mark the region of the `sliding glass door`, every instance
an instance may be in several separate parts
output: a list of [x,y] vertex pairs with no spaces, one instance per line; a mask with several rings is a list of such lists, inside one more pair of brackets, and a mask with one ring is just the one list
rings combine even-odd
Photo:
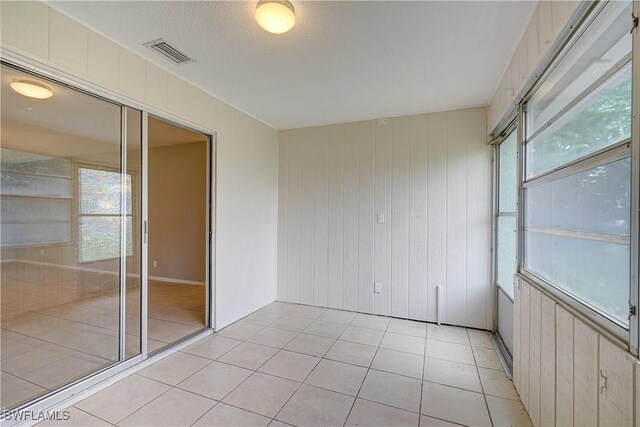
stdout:
[[15,408],[114,364],[140,354],[141,248],[141,112],[84,93],[8,66],[3,65],[1,87],[0,192],[1,296],[0,349],[2,360],[0,405],[3,410]]
[[497,146],[497,159],[496,242],[495,270],[497,314],[497,332],[508,351],[512,354],[513,348],[513,307],[514,291],[513,278],[516,271],[516,244],[517,232],[516,217],[517,195],[517,131],[512,131],[510,135]]

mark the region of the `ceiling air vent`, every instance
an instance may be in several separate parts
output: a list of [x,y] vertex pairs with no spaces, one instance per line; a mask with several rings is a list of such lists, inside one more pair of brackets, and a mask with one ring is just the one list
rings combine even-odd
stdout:
[[174,63],[179,65],[189,63],[195,61],[168,43],[163,39],[157,39],[144,44],[146,46],[152,49],[170,60]]

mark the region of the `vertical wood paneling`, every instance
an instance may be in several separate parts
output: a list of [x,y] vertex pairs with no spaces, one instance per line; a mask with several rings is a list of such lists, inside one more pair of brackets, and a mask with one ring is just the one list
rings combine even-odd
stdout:
[[[119,88],[120,92],[135,99],[144,100],[146,89],[145,79],[146,71],[146,61],[142,58],[126,49],[120,47],[119,62]],[[172,92],[168,95],[179,97],[181,103],[186,104],[186,92],[187,84],[185,81],[175,77],[175,82],[176,86],[182,88],[182,92]],[[180,112],[179,117],[186,117],[184,107]]]
[[540,393],[541,383],[540,379],[541,367],[541,295],[540,291],[530,286],[530,311],[529,334],[529,382],[528,411],[533,424],[537,426],[541,426],[541,410]]
[[287,218],[288,175],[289,171],[288,166],[288,147],[289,133],[282,133],[279,138],[278,150],[279,154],[278,158],[279,162],[278,167],[278,186],[279,190],[278,197],[278,207],[277,262],[277,285],[276,298],[280,300],[286,300],[287,266],[287,227],[288,223]]
[[359,312],[373,312],[373,298],[374,268],[373,264],[374,254],[374,199],[375,139],[375,123],[371,121],[359,123],[358,136],[358,265],[358,301],[357,308]]
[[520,88],[524,83],[529,76],[530,70],[528,67],[528,50],[527,38],[523,37],[521,40],[517,50],[518,50],[518,59],[519,63],[518,68],[518,74],[519,80],[518,87]]
[[521,297],[520,308],[521,312],[520,321],[520,349],[521,353],[520,358],[520,397],[525,408],[529,409],[529,391],[530,369],[530,292],[531,288],[529,284],[524,281],[520,281],[520,293]]
[[513,383],[519,395],[521,393],[520,370],[521,372],[520,364],[521,355],[520,344],[520,334],[521,336],[520,327],[521,322],[520,320],[522,315],[521,310],[521,282],[518,277],[514,277],[514,320],[513,349]]
[[329,181],[329,189],[328,250],[328,279],[327,306],[333,308],[341,308],[343,292],[343,243],[344,239],[343,216],[343,163],[345,135],[345,126],[339,125],[330,128],[328,177]]
[[328,277],[328,255],[329,217],[329,179],[328,172],[330,133],[330,128],[326,126],[319,129],[313,148],[315,157],[315,163],[314,168],[315,172],[314,181],[314,230],[313,253],[313,305],[327,307]]
[[[276,288],[276,251],[278,131],[238,111],[207,94],[203,94],[206,98],[203,109],[214,112],[214,118],[200,117],[196,124],[217,132],[217,179],[216,252],[212,254],[218,280],[215,298],[214,323],[217,328],[222,328],[272,301]],[[59,14],[40,2],[0,2],[0,25],[2,49],[28,57],[48,67],[53,77],[67,75],[58,71],[63,68],[71,79],[80,78],[94,86],[120,93],[131,100],[123,102],[155,107],[170,116],[186,118],[187,92],[192,85],[174,75],[167,85],[167,105],[157,105],[147,99],[147,62],[144,58],[106,40],[81,24]],[[208,109],[220,103],[222,112],[219,119],[216,109]],[[247,268],[247,260],[251,260],[251,268]],[[237,244],[249,241],[250,245]]]
[[[487,329],[491,327],[490,260],[491,232],[491,150],[486,143],[486,114],[484,108],[393,118],[385,124],[371,121],[283,131],[281,142],[286,145],[287,180],[280,179],[280,185],[286,185],[286,207],[279,210],[285,218],[287,236],[279,239],[287,249],[278,248],[288,259],[279,261],[279,269],[286,269],[286,286],[280,288],[288,301],[422,320],[437,320],[436,286],[443,286],[443,315],[447,310],[455,316],[447,322]],[[382,283],[382,293],[374,293],[374,282]],[[384,224],[377,224],[377,212],[385,216]]]
[[573,355],[574,345],[573,316],[559,305],[556,305],[556,394],[556,425],[563,426],[573,425],[574,405],[573,393],[574,387],[573,369],[574,359]]
[[528,71],[527,76],[528,78],[538,65],[540,57],[539,53],[538,26],[538,9],[536,8],[528,25],[525,35],[527,42],[527,67]]
[[598,405],[597,393],[598,385],[598,337],[596,332],[579,320],[574,319],[574,422],[575,426],[588,426],[597,425],[598,421],[597,409]]
[[574,6],[573,2],[565,0],[557,0],[551,2],[552,25],[553,33],[553,37],[555,38],[563,28],[570,16]]
[[540,426],[551,426],[555,425],[555,359],[556,353],[555,302],[550,298],[542,294],[541,302],[541,306],[540,365]]
[[636,427],[640,427],[640,361],[636,361],[635,365],[636,375],[636,423]]
[[633,422],[633,392],[634,388],[633,381],[633,360],[630,355],[601,336],[599,339],[600,345],[599,406],[599,425],[630,426]]
[[[592,426],[597,425],[632,426],[637,413],[639,376],[636,365],[640,366],[636,359],[623,349],[613,344],[586,323],[580,320],[532,285],[516,279],[514,314],[515,325],[520,325],[514,336],[514,383],[534,425],[539,426]],[[525,363],[529,366],[529,376],[525,379]],[[525,302],[527,292],[529,301],[528,314]]]
[[482,115],[473,114],[472,110],[467,110],[464,120],[468,125],[464,139],[466,143],[467,158],[466,207],[466,262],[467,266],[466,277],[466,316],[464,324],[479,328],[483,328],[492,322],[492,297],[484,291],[490,286],[491,278],[491,248],[492,192],[491,147],[487,145],[486,138],[482,136],[485,126],[486,118]]
[[411,125],[409,161],[409,279],[409,318],[420,320],[427,320],[427,309],[429,302],[427,290],[427,241],[428,220],[427,215],[427,195],[428,191],[427,170],[427,127],[428,115],[421,115],[412,117]]
[[[119,66],[119,48],[116,44],[105,38],[93,32],[89,32],[88,41],[87,74],[89,78],[102,84],[106,87],[112,90],[117,90],[118,86]],[[149,81],[149,77],[147,73],[147,85]],[[166,96],[166,83],[165,85],[165,98]]]
[[375,282],[379,282],[383,285],[380,293],[374,295],[374,306],[373,313],[381,315],[390,315],[391,295],[391,228],[392,221],[391,202],[392,173],[391,168],[392,161],[391,140],[391,124],[376,125],[375,150],[375,213],[381,213],[385,215],[385,224],[376,223],[374,247],[375,254],[374,267]]
[[45,62],[48,60],[49,51],[50,9],[45,5],[39,2],[31,1],[24,1],[22,2],[0,2],[0,36],[3,46],[9,47],[29,57]]
[[54,65],[78,75],[84,76],[87,75],[88,61],[88,31],[84,26],[61,14],[53,10],[50,13],[49,59],[49,61]]
[[538,42],[539,56],[542,57],[547,51],[553,39],[552,2],[550,1],[542,1],[538,3]]
[[302,145],[297,143],[297,131],[289,131],[288,134],[291,139],[287,147],[287,166],[288,172],[286,193],[287,195],[287,210],[286,214],[287,222],[286,226],[287,240],[286,252],[287,256],[286,265],[287,270],[286,281],[286,297],[288,301],[296,303],[300,301],[300,246],[301,240],[300,236],[301,228],[300,217],[301,201],[301,188],[300,184],[301,172],[301,157]]
[[447,179],[447,156],[448,116],[446,112],[429,115],[428,130],[427,163],[427,200],[429,223],[427,234],[427,275],[428,287],[427,291],[428,321],[436,321],[438,317],[437,294],[437,286],[442,286],[442,296],[440,317],[444,322],[445,316],[446,304],[447,270],[447,200],[448,196]]
[[[180,117],[186,117],[187,101],[187,87],[185,82],[176,76],[168,72],[167,83],[168,102],[167,104],[168,110]],[[121,62],[123,62],[123,57],[127,55],[121,51]]]
[[344,192],[343,198],[344,214],[343,226],[344,234],[343,292],[342,303],[342,308],[348,310],[357,310],[358,304],[358,289],[359,277],[358,273],[359,217],[358,159],[359,154],[358,133],[358,124],[347,124],[345,128],[345,138],[343,168]]
[[409,294],[409,189],[409,159],[411,132],[411,117],[400,117],[392,120],[392,185],[391,226],[392,239],[391,258],[391,316],[408,318]]
[[525,81],[531,76],[538,65],[541,58],[562,29],[566,25],[578,1],[555,0],[553,1],[539,1],[534,14],[533,14],[522,37],[518,42],[518,47],[512,56],[511,61],[495,91],[489,104],[488,127],[490,131],[502,131],[502,129],[494,129],[505,110]]
[[449,125],[447,143],[447,229],[446,264],[447,268],[446,305],[446,313],[445,322],[457,325],[465,325],[466,311],[466,281],[467,255],[466,251],[467,241],[466,229],[467,223],[467,170],[466,145],[465,138],[468,124],[464,120],[458,121],[448,120]]
[[314,186],[315,173],[314,164],[315,158],[316,133],[311,129],[302,129],[303,140],[300,144],[302,153],[301,160],[301,166],[300,221],[301,226],[300,231],[300,284],[299,303],[313,305],[313,287],[314,225],[316,211],[315,207]]
[[167,108],[167,84],[168,86],[167,79],[168,79],[167,72],[154,64],[147,62],[146,65],[146,86],[145,90],[147,102],[157,108]]

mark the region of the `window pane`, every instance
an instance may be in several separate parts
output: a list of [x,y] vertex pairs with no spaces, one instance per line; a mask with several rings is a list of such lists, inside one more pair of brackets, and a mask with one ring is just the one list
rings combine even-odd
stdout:
[[593,21],[527,104],[527,135],[529,136],[560,111],[615,64],[631,51],[632,1],[610,1]]
[[627,304],[629,296],[629,282],[630,188],[630,159],[626,158],[570,176],[530,188],[525,191],[525,228],[524,267],[578,299],[594,307],[626,326]]
[[627,158],[554,181],[531,187],[525,191],[525,226],[542,228],[571,230],[620,236],[630,236],[630,159]]
[[516,205],[517,184],[516,157],[517,139],[516,132],[512,132],[510,136],[501,143],[499,147],[499,212],[516,212]]
[[68,179],[54,178],[8,173],[3,170],[0,176],[0,190],[3,195],[16,195],[42,197],[52,197],[69,198],[72,196],[71,185],[71,181]]
[[526,145],[527,155],[527,178],[537,175],[595,152],[606,147],[629,138],[631,134],[631,64],[630,62],[609,79]]
[[[80,262],[88,262],[116,258],[120,257],[120,217],[114,216],[84,216],[80,218],[79,236],[80,242]],[[132,255],[131,236],[129,235],[127,239],[127,255]],[[130,234],[132,229],[132,221],[131,217],[127,217],[127,234]]]
[[[80,198],[80,214],[116,215],[120,213],[121,181],[121,174],[117,172],[95,169],[79,168]],[[127,213],[131,215],[131,176],[127,175]]]
[[1,164],[1,169],[6,172],[18,172],[32,174],[62,177],[71,177],[71,165],[68,159],[43,155],[22,151],[13,150],[5,148],[0,148]]
[[512,216],[499,216],[497,227],[497,282],[512,298],[514,297],[513,286],[513,277],[516,271],[516,215]]
[[1,204],[2,223],[31,223],[36,222],[47,223],[62,222],[71,223],[71,201],[62,199],[40,199],[22,198],[2,197]]
[[525,231],[524,235],[525,249],[524,264],[527,269],[545,279],[579,300],[598,309],[623,325],[628,325],[629,273],[629,245]]
[[70,223],[59,222],[61,223],[34,223],[30,224],[24,223],[4,223],[1,225],[2,241],[2,245],[37,245],[42,244],[65,243],[69,241],[70,231],[71,228]]

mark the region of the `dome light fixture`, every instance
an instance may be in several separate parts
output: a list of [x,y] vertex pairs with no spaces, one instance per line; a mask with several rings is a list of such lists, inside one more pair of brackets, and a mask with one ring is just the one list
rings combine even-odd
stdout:
[[262,28],[271,33],[276,34],[281,34],[290,30],[295,24],[295,11],[293,6],[288,0],[260,0],[256,5],[255,19]]
[[24,96],[37,99],[46,99],[52,97],[53,93],[50,88],[41,83],[35,81],[29,80],[17,80],[10,84],[11,88],[18,93]]

